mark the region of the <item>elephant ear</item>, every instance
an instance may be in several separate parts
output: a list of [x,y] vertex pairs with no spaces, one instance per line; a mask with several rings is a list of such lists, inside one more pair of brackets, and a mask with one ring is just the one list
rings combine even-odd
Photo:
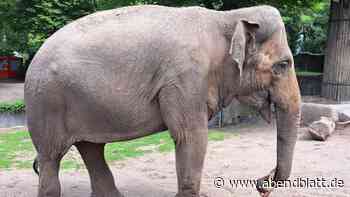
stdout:
[[240,75],[240,79],[242,75],[244,62],[246,57],[246,53],[249,49],[248,50],[248,42],[252,41],[253,46],[249,46],[250,47],[255,48],[255,33],[259,27],[259,24],[253,21],[241,20],[236,25],[232,38],[229,53],[233,59],[233,60],[238,67]]

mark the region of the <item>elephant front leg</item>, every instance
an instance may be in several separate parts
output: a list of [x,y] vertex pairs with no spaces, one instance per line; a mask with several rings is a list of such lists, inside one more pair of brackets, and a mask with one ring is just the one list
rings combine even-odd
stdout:
[[[201,175],[206,151],[207,141],[207,129],[201,129],[197,130],[186,130],[185,133],[186,139],[180,139],[174,138],[176,145],[176,167],[178,179],[178,193],[175,197],[199,197],[199,193],[201,180]],[[180,131],[175,131],[174,130],[175,134]]]
[[178,86],[170,86],[172,87],[163,88],[159,95],[159,101],[162,115],[164,122],[169,129],[176,146],[176,166],[178,182],[178,193],[175,197],[199,197],[200,184],[203,165],[206,152],[208,131],[208,124],[207,107],[205,103],[201,103],[200,100],[202,96],[200,93],[194,94],[191,92],[187,92],[186,88]]

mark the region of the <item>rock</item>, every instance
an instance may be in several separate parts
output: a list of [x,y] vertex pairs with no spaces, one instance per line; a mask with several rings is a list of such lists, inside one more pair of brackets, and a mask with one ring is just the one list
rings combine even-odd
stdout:
[[346,122],[350,121],[350,117],[346,114],[342,112],[340,112],[338,113],[339,121],[340,122]]
[[301,107],[301,125],[304,126],[308,126],[312,124],[313,122],[318,121],[322,118],[320,117],[327,117],[334,122],[337,122],[339,118],[338,116],[338,112],[330,106],[322,104],[308,103],[303,103]]
[[302,127],[298,129],[298,140],[311,140],[313,139],[309,131],[309,128],[307,127]]
[[312,123],[308,128],[308,130],[312,138],[312,139],[317,140],[324,141],[334,132],[335,128],[335,123],[331,118],[327,117],[321,117],[321,119]]
[[343,122],[337,122],[336,125],[336,130],[342,130],[349,126],[350,125],[350,121],[347,121]]

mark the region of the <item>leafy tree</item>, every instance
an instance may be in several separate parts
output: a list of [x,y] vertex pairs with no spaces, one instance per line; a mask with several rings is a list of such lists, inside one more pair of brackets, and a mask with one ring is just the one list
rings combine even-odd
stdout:
[[[5,55],[10,55],[13,51],[16,48],[12,47],[11,47],[9,43],[16,42],[16,39],[13,39],[18,37],[19,36],[15,34],[17,33],[13,31],[12,30],[8,24],[10,17],[8,10],[9,10],[13,9],[14,5],[15,2],[11,0],[4,0],[0,2],[0,54]],[[11,35],[13,36],[8,36]]]
[[324,49],[326,44],[327,34],[327,30],[329,14],[329,1],[320,1],[312,4],[307,7],[298,7],[291,9],[287,7],[281,8],[282,15],[284,16],[284,19],[289,36],[289,42],[294,53],[305,52],[324,53]]
[[24,36],[21,45],[22,47],[17,50],[31,54],[37,51],[46,38],[48,37],[64,25],[80,17],[93,12],[95,8],[94,7],[92,1],[86,0],[74,0],[70,1],[58,0],[17,0],[15,6],[10,15],[12,20],[9,23],[12,29],[16,32],[23,32]]

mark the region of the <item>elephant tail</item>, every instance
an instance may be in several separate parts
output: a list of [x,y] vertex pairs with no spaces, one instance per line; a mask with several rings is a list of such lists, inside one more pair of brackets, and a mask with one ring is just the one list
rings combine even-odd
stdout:
[[39,168],[38,157],[36,157],[33,162],[33,165],[32,166],[35,173],[39,176]]

